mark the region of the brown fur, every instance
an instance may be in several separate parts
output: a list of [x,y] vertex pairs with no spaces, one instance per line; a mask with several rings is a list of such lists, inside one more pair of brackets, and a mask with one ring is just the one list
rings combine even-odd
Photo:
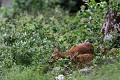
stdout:
[[72,62],[73,61],[74,61],[76,56],[80,54],[87,54],[85,53],[93,54],[94,52],[94,48],[92,44],[88,42],[85,42],[77,46],[73,45],[75,46],[71,46],[73,47],[69,50],[70,54],[69,52],[69,56]]
[[51,63],[56,61],[56,60],[60,58],[64,58],[68,57],[71,61],[72,62],[76,62],[77,61],[81,62],[81,63],[85,61],[85,62],[90,61],[93,59],[93,55],[92,55],[94,51],[94,48],[92,44],[88,42],[85,42],[77,46],[76,45],[72,46],[68,52],[60,52],[58,48],[56,48],[54,49],[54,53],[52,54],[50,62],[51,62]]
[[83,63],[81,64],[85,64],[93,60],[95,57],[93,54],[79,54],[77,57],[77,61]]

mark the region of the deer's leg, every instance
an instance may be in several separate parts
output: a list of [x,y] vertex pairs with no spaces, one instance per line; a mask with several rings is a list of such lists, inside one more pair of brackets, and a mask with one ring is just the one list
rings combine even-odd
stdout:
[[77,62],[76,58],[77,59],[78,52],[70,56],[70,61],[73,62]]

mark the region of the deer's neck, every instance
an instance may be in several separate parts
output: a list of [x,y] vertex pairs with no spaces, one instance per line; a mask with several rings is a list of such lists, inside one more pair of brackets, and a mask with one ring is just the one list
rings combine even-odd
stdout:
[[68,56],[68,52],[59,52],[59,57],[63,58],[67,58]]

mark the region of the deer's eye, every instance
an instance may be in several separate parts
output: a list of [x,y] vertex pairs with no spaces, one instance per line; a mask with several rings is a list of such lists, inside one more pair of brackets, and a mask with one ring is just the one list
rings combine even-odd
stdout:
[[51,59],[54,58],[52,55]]

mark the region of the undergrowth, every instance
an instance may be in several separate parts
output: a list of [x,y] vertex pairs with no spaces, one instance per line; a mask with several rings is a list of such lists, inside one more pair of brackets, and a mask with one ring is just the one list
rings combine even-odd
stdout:
[[[37,5],[40,10],[40,13],[39,11],[35,11],[35,12],[31,14],[26,11],[21,11],[24,7],[20,9],[19,10],[20,6],[18,8],[16,3],[15,5],[14,3],[14,8],[10,9],[0,8],[1,14],[0,18],[1,16],[0,25],[0,74],[0,78],[4,80],[54,80],[56,76],[60,74],[59,72],[50,74],[47,74],[47,71],[52,70],[53,67],[58,66],[63,66],[67,63],[67,64],[71,63],[67,60],[61,60],[55,63],[51,67],[48,63],[48,62],[53,51],[54,45],[60,47],[61,51],[65,51],[69,50],[72,45],[78,45],[83,42],[87,41],[93,44],[95,49],[94,55],[96,55],[96,59],[93,62],[93,63],[103,67],[99,67],[99,69],[95,69],[90,75],[80,75],[77,71],[73,69],[73,71],[74,75],[67,77],[66,75],[66,79],[75,80],[82,80],[80,79],[87,80],[104,80],[102,79],[109,80],[119,80],[119,66],[120,68],[119,59],[119,55],[120,51],[118,48],[117,51],[111,53],[116,53],[116,55],[107,55],[107,56],[100,54],[100,47],[102,43],[102,38],[104,37],[100,34],[100,30],[104,21],[104,17],[109,8],[110,9],[115,9],[120,7],[118,4],[110,5],[108,6],[106,2],[102,2],[98,4],[91,1],[92,2],[88,3],[89,8],[86,10],[82,9],[75,14],[73,15],[63,11],[59,6],[53,9],[45,9],[45,4],[43,1],[43,8],[38,5]],[[108,43],[104,45],[110,46],[113,43]],[[117,60],[113,61],[111,61],[115,59],[113,58],[118,58]],[[33,8],[29,9],[29,11],[34,10]],[[43,9],[44,9],[48,12],[41,11]],[[38,8],[34,6],[33,6],[36,10]],[[25,7],[29,7],[31,5],[29,5]],[[116,63],[114,64],[109,64],[111,63]],[[45,69],[47,69],[46,71],[44,72]],[[46,1],[48,4],[47,0]],[[109,65],[104,65],[107,64]]]

